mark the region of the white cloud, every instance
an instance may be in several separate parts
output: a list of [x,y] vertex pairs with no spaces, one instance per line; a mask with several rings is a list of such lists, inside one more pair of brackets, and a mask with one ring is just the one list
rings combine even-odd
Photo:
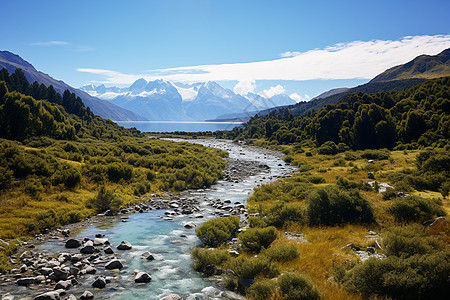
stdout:
[[272,87],[269,88],[269,89],[261,91],[259,94],[261,96],[267,99],[268,99],[276,95],[282,94],[285,93],[285,90],[283,86],[279,85]]
[[306,94],[303,96],[300,95],[296,93],[292,93],[294,94],[290,94],[289,97],[297,102],[305,101],[309,101],[310,100],[310,96]]
[[356,41],[345,43],[341,43],[321,49],[316,49],[305,52],[290,51],[283,54],[285,57],[268,61],[213,65],[204,65],[155,70],[151,70],[147,73],[135,75],[129,74],[123,74],[114,71],[100,70],[104,73],[99,73],[92,69],[77,69],[81,71],[104,75],[107,79],[102,83],[117,84],[129,84],[140,77],[148,80],[152,80],[160,78],[171,81],[190,82],[221,81],[231,80],[246,81],[250,78],[254,80],[294,80],[337,79],[370,79],[389,68],[409,61],[422,54],[434,55],[450,47],[450,35],[436,35],[434,36],[408,36],[398,40],[386,40]]
[[288,57],[292,57],[297,56],[301,54],[301,52],[295,51],[286,51],[288,52],[281,53],[280,56],[284,58]]
[[244,81],[239,81],[234,88],[234,93],[246,96],[249,93],[253,93],[255,89],[255,80],[242,80]]
[[30,44],[30,45],[35,46],[43,46],[47,47],[52,46],[66,46],[71,44],[69,42],[61,41],[48,41],[46,42],[35,42]]

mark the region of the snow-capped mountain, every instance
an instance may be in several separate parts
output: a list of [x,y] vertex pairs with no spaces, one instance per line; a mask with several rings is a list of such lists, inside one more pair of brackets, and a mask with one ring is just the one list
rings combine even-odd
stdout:
[[256,94],[250,94],[243,96],[235,93],[229,89],[224,88],[215,82],[197,83],[192,84],[174,83],[163,80],[157,80],[148,82],[142,78],[137,80],[129,87],[124,88],[87,85],[80,88],[91,95],[110,102],[114,104],[140,114],[150,120],[196,120],[201,121],[211,119],[215,119],[219,116],[226,114],[253,112],[281,105],[292,104],[296,102],[286,95],[278,95],[271,98],[267,99]]

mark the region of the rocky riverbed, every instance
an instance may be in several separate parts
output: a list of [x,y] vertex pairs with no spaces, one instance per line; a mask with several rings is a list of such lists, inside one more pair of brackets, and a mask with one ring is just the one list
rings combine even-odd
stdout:
[[0,277],[0,299],[50,299],[133,298],[162,299],[169,296],[173,299],[198,299],[220,298],[227,299],[239,299],[241,296],[222,289],[213,283],[205,281],[200,274],[193,271],[191,266],[190,249],[198,241],[195,235],[195,228],[208,219],[222,216],[239,215],[244,223],[247,217],[245,205],[248,195],[256,185],[287,176],[293,169],[280,160],[279,155],[268,150],[256,148],[245,148],[227,141],[204,140],[199,142],[205,145],[223,149],[230,153],[227,168],[224,172],[224,180],[208,189],[186,191],[177,195],[168,193],[160,197],[152,195],[139,198],[140,203],[120,211],[118,215],[112,216],[108,213],[38,236],[24,245],[18,255],[10,258],[17,267],[7,274]]

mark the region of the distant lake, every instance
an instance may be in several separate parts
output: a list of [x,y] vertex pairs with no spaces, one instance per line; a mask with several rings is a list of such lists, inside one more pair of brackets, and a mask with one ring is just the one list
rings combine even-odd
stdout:
[[207,131],[228,130],[232,130],[233,128],[243,123],[239,122],[201,122],[179,121],[115,121],[117,124],[126,128],[130,128],[134,127],[142,132],[170,132],[179,131],[194,132]]

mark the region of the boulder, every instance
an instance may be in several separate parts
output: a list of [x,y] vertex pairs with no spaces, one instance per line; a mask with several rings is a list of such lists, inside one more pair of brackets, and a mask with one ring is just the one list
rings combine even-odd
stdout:
[[97,270],[92,266],[89,265],[87,266],[83,269],[82,269],[81,273],[84,274],[95,274]]
[[93,242],[93,245],[96,246],[102,245],[109,244],[108,238],[95,238]]
[[95,288],[99,288],[101,289],[105,287],[107,282],[106,283],[106,279],[103,277],[100,276],[95,279],[95,280],[92,284],[93,287]]
[[81,242],[75,239],[71,239],[67,240],[67,241],[65,245],[66,248],[77,248],[81,246]]
[[60,295],[58,291],[51,291],[49,292],[48,292],[41,294],[34,298],[34,300],[58,300],[60,299]]
[[19,278],[16,283],[19,285],[23,286],[27,286],[34,283],[35,281],[35,277],[22,277],[24,278]]
[[95,246],[85,246],[84,247],[80,249],[80,253],[85,254],[92,254],[97,250],[93,247]]
[[104,253],[107,254],[113,254],[114,252],[112,248],[110,247],[108,247],[104,249]]
[[105,265],[105,268],[109,270],[114,269],[121,269],[123,268],[123,264],[117,259],[115,259],[109,262]]
[[113,212],[110,210],[106,210],[108,211],[105,211],[104,215],[107,216],[113,216]]
[[93,299],[94,297],[93,293],[89,291],[85,291],[80,297],[80,300],[82,300]]
[[51,274],[54,271],[50,268],[44,267],[40,269],[39,272],[43,275],[47,276]]
[[196,223],[192,222],[187,222],[184,226],[185,228],[190,229],[194,228],[196,227]]
[[132,245],[127,241],[122,241],[117,248],[119,250],[128,250],[132,249]]
[[72,288],[72,281],[70,280],[60,280],[62,281],[58,281],[58,282],[55,286],[55,290],[61,289],[66,290],[70,288],[71,286]]
[[154,260],[154,257],[152,253],[148,251],[147,251],[141,254],[141,256],[142,259],[150,260]]
[[151,277],[148,273],[144,272],[138,272],[135,277],[135,282],[138,283],[146,283],[150,282],[152,278]]
[[67,280],[68,276],[69,276],[69,272],[66,271],[62,269],[56,268],[53,269],[53,274],[57,281],[63,280]]

